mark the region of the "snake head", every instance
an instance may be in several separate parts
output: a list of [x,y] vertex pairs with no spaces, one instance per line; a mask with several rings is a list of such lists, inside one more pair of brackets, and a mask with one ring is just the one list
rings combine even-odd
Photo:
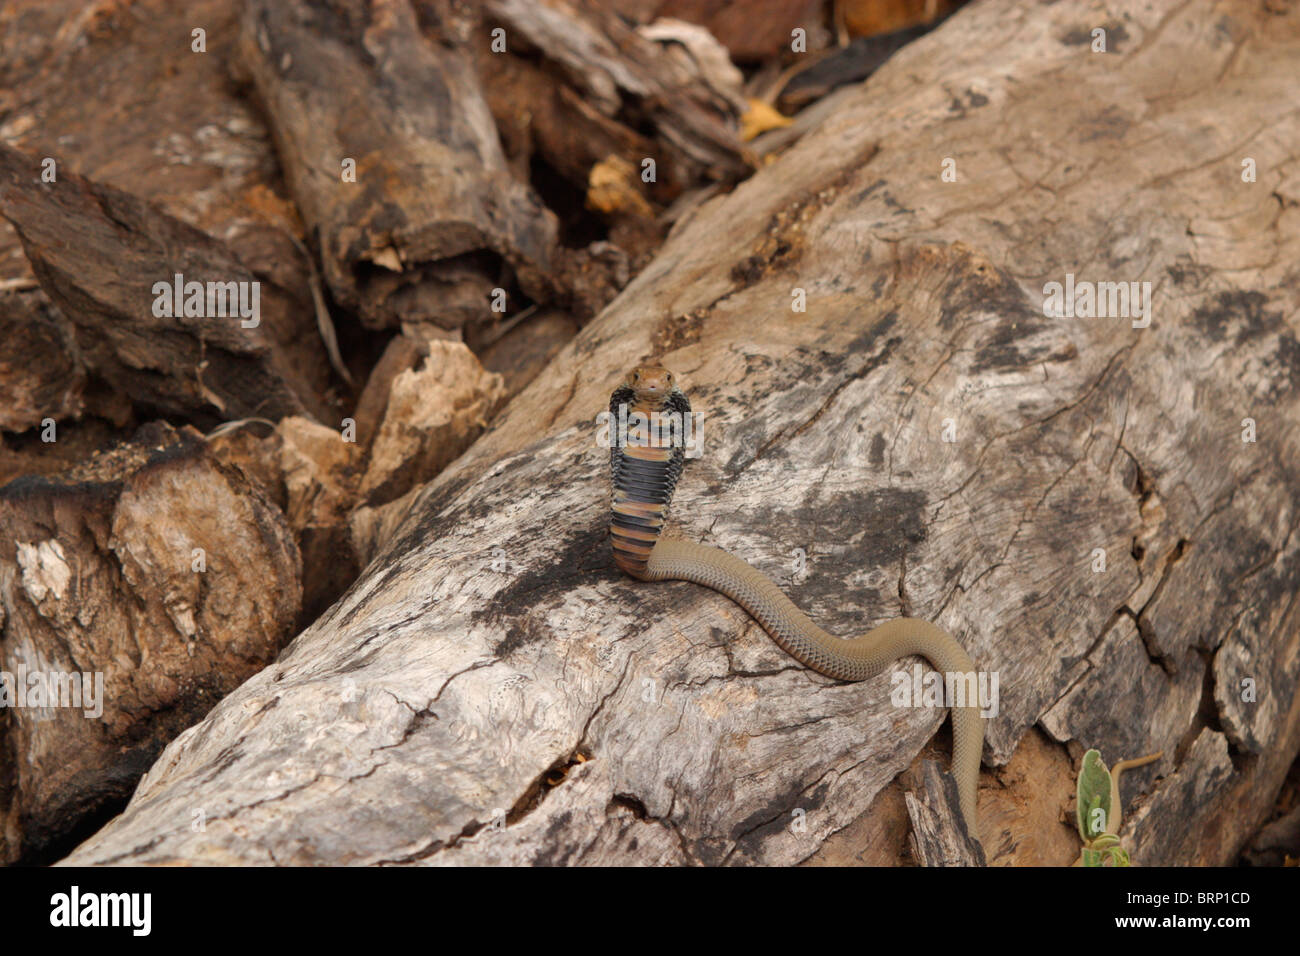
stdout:
[[625,380],[625,384],[634,391],[637,402],[648,402],[656,405],[663,401],[672,391],[675,385],[675,376],[670,370],[657,366],[644,365],[635,367],[630,370]]

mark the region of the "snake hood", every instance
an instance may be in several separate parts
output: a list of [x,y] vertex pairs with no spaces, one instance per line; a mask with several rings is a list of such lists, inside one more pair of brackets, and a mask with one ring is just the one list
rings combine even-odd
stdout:
[[638,366],[629,371],[622,385],[611,394],[610,411],[614,427],[611,445],[611,471],[613,495],[611,530],[616,565],[634,577],[643,578],[648,558],[666,521],[668,507],[685,464],[684,425],[692,410],[688,398],[675,382],[673,372],[659,366]]

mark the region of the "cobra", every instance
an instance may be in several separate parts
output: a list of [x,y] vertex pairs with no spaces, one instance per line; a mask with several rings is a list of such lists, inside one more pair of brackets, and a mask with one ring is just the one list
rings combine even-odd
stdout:
[[[683,429],[674,426],[691,415],[691,405],[670,371],[657,365],[632,368],[622,385],[611,395],[610,410],[613,420],[620,421],[620,405],[637,430],[610,443],[613,496],[611,532],[616,566],[641,581],[683,580],[699,584],[725,595],[745,609],[782,649],[811,669],[837,680],[862,681],[878,674],[897,659],[911,655],[924,656],[940,673],[970,675],[976,670],[971,659],[959,643],[936,625],[916,617],[890,620],[856,638],[841,639],[817,627],[768,577],[727,551],[686,540],[660,537],[686,457]],[[953,771],[957,784],[961,815],[970,834],[978,840],[975,810],[984,728],[977,700],[966,706],[953,706]]]

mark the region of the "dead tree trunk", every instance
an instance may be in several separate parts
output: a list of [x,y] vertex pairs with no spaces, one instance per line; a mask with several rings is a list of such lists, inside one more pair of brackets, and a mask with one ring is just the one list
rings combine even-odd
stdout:
[[[928,860],[944,852],[931,801],[905,800],[893,780],[923,753],[944,712],[890,706],[890,677],[839,685],[794,664],[730,601],[690,584],[636,584],[611,569],[606,534],[609,478],[593,420],[627,366],[652,357],[677,370],[704,419],[704,457],[688,465],[674,506],[679,533],[732,550],[777,579],[816,622],[845,636],[902,613],[947,627],[1000,682],[1000,708],[989,724],[980,823],[989,862],[1069,863],[1079,852],[1068,821],[1073,757],[1096,746],[1109,762],[1163,748],[1164,760],[1126,778],[1125,844],[1144,865],[1230,862],[1263,817],[1300,745],[1300,535],[1299,219],[1293,79],[1300,48],[1300,9],[1283,16],[1192,1],[1167,14],[1133,1],[1110,5],[1119,21],[1096,25],[1067,4],[1033,6],[1001,0],[972,5],[898,55],[791,151],[680,224],[653,262],[507,409],[491,430],[424,491],[361,516],[375,559],[352,589],[286,651],[167,748],[123,814],[68,858],[71,863],[775,863],[896,859],[905,852],[907,807],[923,814],[915,851]],[[1151,282],[1151,318],[1045,315],[1047,282]],[[1094,26],[1109,31],[1106,54],[1089,49]]]
[[274,129],[286,177],[309,228],[319,244],[325,278],[336,300],[357,312],[370,327],[409,325],[458,330],[465,324],[492,319],[492,294],[507,263],[521,288],[534,299],[545,299],[556,250],[556,222],[534,194],[509,174],[492,119],[469,60],[451,45],[434,50],[421,38],[415,14],[407,4],[347,5],[318,0],[247,0],[238,50],[240,69],[248,75]]

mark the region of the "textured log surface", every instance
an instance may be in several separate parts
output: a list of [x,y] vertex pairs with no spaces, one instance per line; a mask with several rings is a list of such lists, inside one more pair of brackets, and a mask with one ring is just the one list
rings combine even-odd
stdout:
[[[42,182],[40,159],[0,145],[0,210],[14,226],[45,293],[71,321],[81,353],[98,374],[149,412],[184,416],[205,423],[248,415],[279,416],[305,412],[324,418],[327,406],[318,397],[328,378],[328,365],[311,315],[298,300],[272,282],[261,280],[222,242],[133,195],[65,171],[53,182]],[[187,282],[257,285],[259,312],[244,320],[232,301],[217,315],[210,297],[199,316],[179,315],[184,303],[180,296],[162,317],[155,308],[155,283],[173,284],[178,274]]]
[[701,75],[628,26],[617,14],[594,3],[569,3],[564,0],[488,0],[487,9],[491,17],[505,27],[506,33],[541,51],[582,94],[582,98],[600,114],[611,116],[625,109],[642,117],[668,146],[674,164],[697,164],[719,175],[747,172],[747,161],[732,124],[734,104],[699,80]]
[[[298,301],[294,351],[305,359],[319,385],[325,358],[317,349],[306,283],[308,265],[293,242],[302,229],[295,210],[285,198],[271,142],[252,103],[238,96],[227,75],[227,61],[237,33],[239,3],[231,0],[197,0],[180,6],[167,0],[138,0],[128,5],[67,0],[5,0],[0,15],[0,139],[36,159],[54,158],[60,175],[68,170],[157,204],[163,211],[226,242],[246,264]],[[39,288],[5,295],[3,282],[35,279],[16,234],[7,221],[0,222],[0,323],[26,322],[33,308],[43,311],[72,335],[73,327]],[[64,388],[72,360],[78,375],[85,358],[70,350],[63,362],[31,361],[24,377],[39,380],[42,396]],[[43,407],[63,426],[77,403],[51,401]],[[189,37],[198,23],[206,29],[205,53],[194,52]],[[0,430],[14,430],[29,416],[0,413]],[[97,394],[89,404],[91,414],[104,415],[107,395]],[[19,355],[6,334],[0,356]],[[159,77],[165,77],[167,96],[158,96]],[[22,466],[30,470],[39,463],[30,458]]]
[[[0,539],[16,546],[0,550],[0,671],[6,676],[6,719],[0,723],[0,817],[0,862],[47,853],[83,820],[129,796],[136,780],[174,736],[203,716],[216,701],[274,658],[296,620],[302,595],[299,553],[283,515],[238,472],[215,461],[196,432],[156,423],[143,427],[132,441],[56,477],[23,477],[0,488]],[[32,676],[50,673],[84,676],[84,693],[67,686],[39,698]]]
[[943,773],[936,761],[924,760],[914,777],[919,778],[919,786],[904,795],[912,828],[911,847],[914,858],[929,866],[973,866],[986,864],[986,859],[979,844],[969,840],[957,810],[959,799],[955,782],[951,776]]
[[[1140,864],[1230,862],[1265,815],[1300,744],[1300,634],[1294,597],[1300,582],[1300,392],[1300,204],[1293,78],[1300,53],[1300,12],[1194,1],[1172,8],[1112,2],[1105,55],[1089,51],[1092,20],[1071,6],[999,2],[973,4],[896,56],[799,144],[737,188],[686,216],[650,266],[514,400],[488,433],[426,488],[367,515],[375,558],[352,589],[285,652],[166,748],[123,814],[69,857],[73,863],[782,863],[852,859],[867,832],[907,842],[894,778],[924,752],[944,713],[890,706],[888,676],[849,686],[817,677],[783,655],[734,603],[688,584],[639,585],[612,572],[606,540],[608,461],[591,421],[628,365],[655,356],[677,371],[705,419],[704,457],[688,464],[675,506],[679,532],[732,550],[772,575],[826,629],[847,635],[904,612],[947,627],[1000,682],[1000,709],[989,725],[979,822],[989,863],[1070,863],[1071,756],[1095,746],[1109,762],[1163,748],[1164,760],[1125,777],[1125,841]],[[1152,322],[1044,316],[1044,282],[1151,281]],[[946,854],[913,796],[922,859]],[[1256,160],[1259,182],[1241,181],[1244,158]],[[957,182],[940,179],[943,158],[956,159]]]
[[19,286],[0,291],[0,431],[20,432],[38,426],[47,418],[59,420],[78,415],[82,411],[86,376],[72,327],[38,288]]
[[[547,294],[556,253],[556,222],[532,192],[509,175],[493,121],[468,58],[452,45],[435,48],[421,38],[415,13],[409,3],[343,4],[327,0],[248,0],[243,13],[238,63],[248,76],[273,128],[284,173],[308,227],[319,243],[324,276],[336,300],[357,311],[368,326],[422,325],[451,331],[493,317],[488,307],[505,262],[531,299]],[[344,162],[353,162],[353,179],[344,179]]]

